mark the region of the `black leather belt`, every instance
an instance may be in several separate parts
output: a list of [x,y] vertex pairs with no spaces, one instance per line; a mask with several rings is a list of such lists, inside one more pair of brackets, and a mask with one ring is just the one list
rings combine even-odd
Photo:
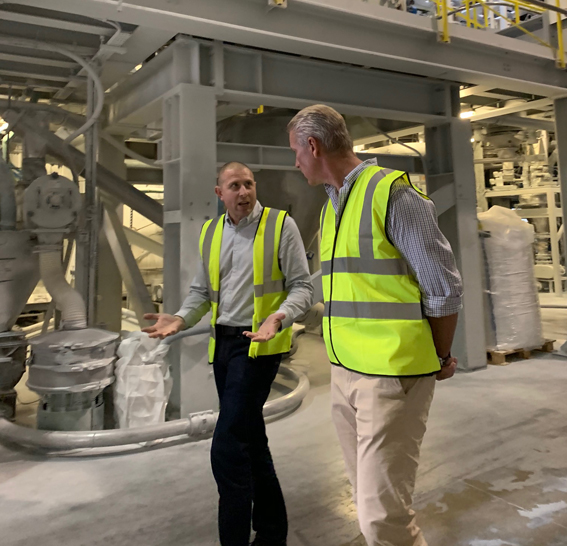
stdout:
[[251,326],[240,327],[221,325],[217,324],[216,329],[217,335],[237,337],[238,336],[242,336],[245,331],[253,331]]

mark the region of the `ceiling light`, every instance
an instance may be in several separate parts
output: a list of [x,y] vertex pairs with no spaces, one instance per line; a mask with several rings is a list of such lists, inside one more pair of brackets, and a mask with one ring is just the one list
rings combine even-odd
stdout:
[[465,119],[470,118],[474,115],[474,111],[470,110],[469,111],[465,111],[460,113],[460,118]]

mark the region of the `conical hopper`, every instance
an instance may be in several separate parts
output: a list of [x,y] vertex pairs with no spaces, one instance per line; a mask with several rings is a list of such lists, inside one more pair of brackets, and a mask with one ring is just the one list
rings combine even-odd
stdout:
[[25,306],[39,279],[39,263],[37,254],[33,254],[33,245],[28,231],[0,231],[0,333],[11,329]]

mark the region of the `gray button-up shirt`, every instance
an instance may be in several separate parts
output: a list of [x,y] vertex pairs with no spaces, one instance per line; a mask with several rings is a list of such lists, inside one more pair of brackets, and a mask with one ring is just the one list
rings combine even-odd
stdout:
[[[386,231],[390,240],[403,257],[410,267],[419,284],[422,295],[422,305],[426,316],[441,317],[457,313],[461,309],[463,289],[461,277],[456,265],[451,246],[438,227],[435,205],[432,201],[423,199],[415,190],[404,183],[393,182],[388,208]],[[325,184],[325,188],[336,213],[338,220],[344,209],[350,190],[363,170],[368,167],[377,165],[376,159],[371,159],[362,163],[350,172],[338,192],[334,186]]]
[[[234,225],[227,213],[223,231],[220,261],[220,284],[218,324],[230,326],[251,326],[254,309],[253,247],[256,232],[263,208],[258,200],[251,214]],[[282,329],[291,326],[295,320],[305,313],[313,304],[313,289],[304,247],[300,233],[294,220],[289,216],[284,220],[279,251],[279,263],[285,278],[285,285],[288,295],[278,311],[285,314],[285,318],[282,322]],[[183,317],[187,328],[193,326],[210,310],[210,302],[204,265],[200,259],[197,274],[191,285],[189,295],[176,315]]]

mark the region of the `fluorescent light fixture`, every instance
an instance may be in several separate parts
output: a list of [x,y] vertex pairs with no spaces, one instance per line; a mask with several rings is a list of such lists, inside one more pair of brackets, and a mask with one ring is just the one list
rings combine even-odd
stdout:
[[0,126],[0,132],[2,132],[6,130],[9,126],[9,123],[6,122],[1,125]]
[[464,119],[471,118],[474,114],[475,113],[471,110],[469,111],[465,111],[460,113],[460,118]]

